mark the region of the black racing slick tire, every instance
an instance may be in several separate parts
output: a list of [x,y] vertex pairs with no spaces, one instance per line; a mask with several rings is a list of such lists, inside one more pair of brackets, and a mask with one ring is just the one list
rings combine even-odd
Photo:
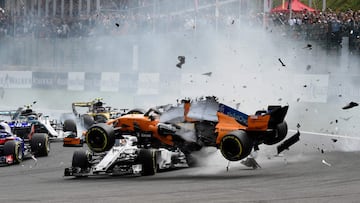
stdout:
[[45,133],[35,133],[30,141],[30,145],[32,153],[36,156],[38,157],[43,156],[48,156],[48,155],[50,151],[50,143],[48,135]]
[[140,149],[140,151],[138,157],[138,161],[141,165],[142,163],[142,171],[141,175],[146,176],[148,176],[155,175],[157,170],[157,163],[156,159],[157,159],[155,150],[145,149]]
[[23,158],[23,152],[21,148],[21,143],[17,141],[13,140],[10,140],[5,143],[3,147],[3,151],[5,156],[12,155],[14,163],[13,161],[13,163],[17,164],[21,162]]
[[264,144],[268,145],[272,145],[278,143],[283,140],[284,140],[286,136],[288,131],[288,127],[286,122],[285,121],[280,123],[276,126],[275,133],[267,139],[264,140]]
[[132,109],[129,111],[125,113],[127,114],[144,114],[147,112],[143,109],[139,108],[134,108],[136,109]]
[[94,152],[98,153],[110,150],[113,146],[115,143],[115,135],[113,127],[108,125],[104,123],[99,123],[90,127],[87,131],[85,136],[86,138],[86,142],[90,150]]
[[249,135],[244,131],[240,130],[236,130],[229,133],[222,138],[219,147],[221,152],[224,157],[225,158],[230,161],[238,161],[242,159],[247,157],[251,152],[252,149],[254,145],[253,141]]
[[89,156],[89,155],[86,151],[82,150],[77,150],[76,152],[75,150],[72,159],[72,167],[79,167],[81,170],[85,170],[90,167]]
[[68,132],[68,131],[77,133],[77,128],[76,123],[75,121],[71,119],[68,119],[64,121],[63,130],[64,132]]

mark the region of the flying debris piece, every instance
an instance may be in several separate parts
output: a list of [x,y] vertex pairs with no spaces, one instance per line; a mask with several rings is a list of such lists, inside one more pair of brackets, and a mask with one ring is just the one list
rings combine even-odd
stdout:
[[212,72],[206,72],[208,73],[204,73],[201,75],[209,76],[209,78],[212,74]]
[[282,151],[287,150],[288,150],[290,146],[291,146],[300,140],[300,133],[298,130],[297,133],[292,136],[291,137],[287,139],[279,145],[277,147],[277,154],[280,154]]
[[[34,166],[37,166],[37,160],[33,154],[31,157],[34,161],[34,163],[35,161]],[[29,167],[32,168],[32,166]]]
[[341,93],[340,95],[339,93],[338,97],[342,97]]
[[185,65],[185,56],[178,56],[179,63],[176,65],[176,67],[181,68],[183,67],[181,67],[184,63]]
[[307,44],[306,48],[305,46],[304,49],[308,49],[311,50],[312,49],[312,45],[311,44]]
[[120,26],[119,23],[115,23],[115,24],[118,28]]
[[279,61],[284,68],[286,66],[281,59],[282,58],[278,58]]
[[37,158],[36,160],[35,156],[32,155],[31,158],[36,162],[37,162]]
[[234,18],[231,23],[232,24],[236,23],[235,22]]
[[322,148],[320,151],[323,155],[324,151]]
[[306,86],[308,85],[303,85],[304,88],[308,87]]
[[297,102],[301,101],[300,100],[300,98],[297,98]]
[[301,126],[298,122],[296,126],[298,128],[300,128]]
[[333,138],[331,139],[334,143],[338,141],[337,139]]
[[352,108],[358,106],[359,104],[355,102],[350,102],[350,103],[343,107],[342,109],[344,109],[344,110]]
[[282,98],[279,98],[278,100],[279,102],[282,101]]
[[330,167],[331,167],[331,164],[327,162],[324,160],[322,160],[322,163]]
[[308,72],[311,68],[311,65],[307,65],[306,69]]
[[338,123],[338,120],[336,118],[335,123]]
[[261,167],[255,159],[251,157],[250,157],[246,158],[247,159],[241,161],[241,164],[246,165],[244,166],[250,167],[254,169],[256,169],[261,168]]
[[242,86],[243,88],[247,88],[247,86],[245,85]]

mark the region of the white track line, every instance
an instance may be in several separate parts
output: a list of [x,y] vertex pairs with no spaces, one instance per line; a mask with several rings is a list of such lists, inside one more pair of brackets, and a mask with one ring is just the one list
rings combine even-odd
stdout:
[[[332,134],[324,133],[320,133],[307,131],[303,131],[299,130],[300,132],[301,133],[313,135],[317,135],[329,137],[333,137],[340,138],[349,139],[360,140],[360,137],[354,137],[343,135]],[[287,131],[292,132],[297,132],[297,130],[292,130],[290,129]]]

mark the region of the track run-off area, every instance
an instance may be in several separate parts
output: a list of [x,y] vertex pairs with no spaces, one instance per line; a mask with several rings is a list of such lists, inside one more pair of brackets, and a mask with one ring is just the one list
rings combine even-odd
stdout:
[[[356,202],[360,197],[360,178],[359,174],[360,158],[360,152],[343,149],[349,143],[359,146],[360,140],[333,136],[316,135],[309,133],[302,133],[299,142],[279,156],[274,156],[275,150],[273,146],[259,148],[260,152],[257,160],[262,168],[254,170],[246,167],[239,162],[231,162],[227,171],[228,162],[221,156],[220,152],[214,149],[206,149],[195,155],[200,159],[200,166],[192,168],[186,168],[169,171],[161,172],[153,176],[140,177],[124,176],[106,176],[81,178],[63,177],[64,168],[71,166],[72,153],[79,148],[70,147],[66,148],[62,146],[62,142],[51,142],[51,151],[48,157],[42,157],[35,159],[28,159],[17,165],[0,167],[0,202]],[[316,143],[312,141],[314,136],[318,136]]]

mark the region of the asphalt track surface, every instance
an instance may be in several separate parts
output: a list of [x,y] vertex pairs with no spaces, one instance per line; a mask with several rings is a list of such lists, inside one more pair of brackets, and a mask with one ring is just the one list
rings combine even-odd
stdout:
[[[64,148],[60,142],[51,144],[51,151],[49,157],[41,157],[36,160],[30,159],[24,161],[18,165],[0,167],[0,202],[149,202],[255,202],[259,203],[272,202],[358,202],[360,198],[360,174],[359,170],[360,162],[360,151],[344,152],[338,151],[330,144],[311,145],[307,143],[307,137],[303,139],[291,150],[278,157],[259,155],[258,161],[262,168],[257,170],[249,169],[237,162],[231,162],[228,172],[226,169],[227,163],[218,152],[213,152],[204,159],[204,165],[199,167],[181,169],[158,173],[154,176],[140,177],[119,176],[107,177],[109,176],[81,178],[63,177],[64,168],[70,166],[72,154],[77,148]],[[333,144],[342,145],[341,140]]]

